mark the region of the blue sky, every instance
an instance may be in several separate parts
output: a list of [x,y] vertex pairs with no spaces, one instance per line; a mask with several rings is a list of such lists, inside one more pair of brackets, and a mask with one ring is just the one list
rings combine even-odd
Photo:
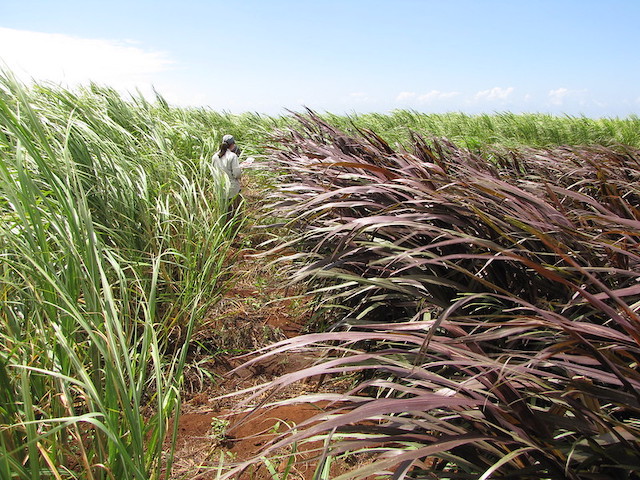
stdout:
[[623,116],[640,113],[640,0],[348,0],[150,1],[0,0],[0,57],[21,79],[51,80],[69,87],[94,81],[127,92],[138,90],[148,96],[154,87],[173,105],[207,107],[221,111],[279,114],[307,106],[323,113],[386,112],[400,108],[429,112],[463,111],[468,113],[529,112],[592,116]]

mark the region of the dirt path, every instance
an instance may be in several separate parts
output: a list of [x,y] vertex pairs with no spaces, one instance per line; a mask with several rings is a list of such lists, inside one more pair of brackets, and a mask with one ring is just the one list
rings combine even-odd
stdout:
[[[282,354],[275,359],[243,368],[232,374],[228,372],[244,362],[237,354],[264,346],[272,342],[300,334],[309,316],[309,298],[292,299],[291,295],[297,293],[288,289],[266,260],[255,257],[255,251],[250,254],[239,252],[234,268],[241,272],[235,284],[211,313],[209,320],[198,332],[194,340],[194,349],[186,375],[187,389],[180,419],[173,478],[214,479],[218,477],[220,462],[225,466],[254,457],[267,442],[277,434],[321,412],[324,404],[287,405],[258,411],[247,418],[247,414],[234,409],[243,397],[219,398],[224,395],[260,384],[287,373],[294,372],[311,365],[317,359],[299,354]],[[318,383],[314,380],[287,388],[278,398],[286,398],[317,391]],[[294,465],[286,478],[306,480],[312,478],[315,465]],[[275,478],[264,464],[251,469],[242,478],[259,480]],[[274,460],[271,468],[283,470],[289,458],[285,456],[282,460]],[[325,391],[339,387],[329,383],[322,387]],[[219,352],[213,355],[207,347],[216,348]],[[320,443],[305,448],[321,448]]]
[[[180,418],[172,479],[216,479],[229,465],[254,457],[273,436],[319,413],[325,405],[319,404],[307,404],[277,407],[258,411],[247,421],[246,414],[235,410],[242,397],[218,398],[224,395],[260,384],[287,373],[297,371],[312,364],[316,359],[295,354],[278,355],[277,359],[242,369],[233,374],[228,373],[243,363],[239,355],[280,340],[301,334],[310,317],[311,299],[302,290],[287,286],[288,279],[282,268],[274,266],[263,250],[256,249],[256,245],[262,240],[250,223],[238,236],[237,247],[229,258],[230,287],[195,334],[185,377],[184,400]],[[312,478],[315,466],[311,464],[295,464],[285,478],[306,480]],[[247,471],[241,478],[260,480],[276,478],[263,463]],[[281,393],[281,399],[316,390],[318,385],[313,382],[294,386]],[[290,456],[288,450],[282,459],[270,461],[270,468],[282,472],[286,467]],[[246,203],[254,205],[260,201],[261,193],[251,189]],[[326,384],[324,389],[338,389],[336,385]],[[311,455],[298,452],[297,458]],[[305,448],[321,447],[321,445],[312,445]]]

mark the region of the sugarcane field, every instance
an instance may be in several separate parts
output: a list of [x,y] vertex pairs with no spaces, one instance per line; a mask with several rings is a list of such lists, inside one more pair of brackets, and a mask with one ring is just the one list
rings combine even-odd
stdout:
[[640,79],[640,1],[368,0],[298,2],[293,0],[113,0],[109,2],[4,0],[0,9],[0,480],[640,480]]
[[[639,445],[639,359],[640,119],[596,119],[540,115],[438,115],[401,111],[386,115],[339,116],[304,110],[280,117],[224,114],[204,109],[170,107],[163,98],[125,100],[112,89],[95,86],[76,91],[41,85],[26,87],[5,73],[0,90],[0,149],[2,184],[2,345],[0,366],[1,478],[256,478],[380,478],[403,470],[416,478],[473,478],[488,471],[519,478],[635,478]],[[239,164],[243,172],[240,205],[229,215],[224,180],[209,160],[226,132],[242,146]]]

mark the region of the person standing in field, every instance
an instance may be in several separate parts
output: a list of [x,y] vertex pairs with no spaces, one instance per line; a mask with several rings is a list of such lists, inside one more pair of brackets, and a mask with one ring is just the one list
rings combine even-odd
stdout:
[[224,135],[218,152],[214,154],[212,159],[215,167],[221,170],[228,178],[229,182],[226,197],[229,202],[229,207],[230,213],[235,213],[241,201],[240,190],[240,182],[242,173],[239,164],[238,157],[240,153],[240,149],[238,148],[232,135]]

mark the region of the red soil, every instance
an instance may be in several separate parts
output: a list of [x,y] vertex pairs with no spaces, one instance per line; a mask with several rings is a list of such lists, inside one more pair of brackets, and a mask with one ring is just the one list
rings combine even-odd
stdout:
[[[211,382],[191,368],[186,371],[186,383],[193,392],[186,392],[179,424],[172,478],[215,479],[233,464],[253,458],[277,435],[321,412],[324,405],[312,404],[287,405],[259,409],[249,415],[237,408],[240,400],[246,396],[223,398],[228,394],[263,383],[284,374],[297,371],[312,364],[314,359],[294,354],[283,354],[264,362],[239,369],[230,375],[231,370],[241,365],[244,360],[231,353],[240,350],[253,350],[275,341],[299,335],[308,319],[310,298],[291,298],[296,293],[287,288],[281,274],[268,265],[268,261],[244,251],[239,253],[233,260],[233,270],[237,272],[233,284],[210,314],[210,318],[197,332],[194,344],[214,344],[224,352],[212,356],[195,352],[189,364],[200,364],[199,368],[215,375],[218,381]],[[314,462],[294,464],[286,479],[312,479],[315,468]],[[259,480],[274,478],[262,462],[245,470],[239,478]],[[318,385],[313,380],[289,388],[278,398],[289,397],[315,390]],[[323,446],[317,442],[303,446],[296,454],[296,460],[313,458],[317,454],[308,450]],[[286,466],[291,450],[286,450],[282,459],[272,460],[274,467],[282,472]]]

